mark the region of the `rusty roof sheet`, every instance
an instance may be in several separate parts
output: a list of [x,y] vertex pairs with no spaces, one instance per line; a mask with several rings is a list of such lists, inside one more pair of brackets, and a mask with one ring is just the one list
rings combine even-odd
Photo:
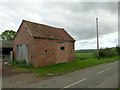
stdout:
[[72,41],[76,41],[62,28],[58,28],[46,25],[33,22],[25,20],[23,20],[23,22],[27,27],[32,35],[32,36],[40,38],[45,38],[56,39],[61,40]]

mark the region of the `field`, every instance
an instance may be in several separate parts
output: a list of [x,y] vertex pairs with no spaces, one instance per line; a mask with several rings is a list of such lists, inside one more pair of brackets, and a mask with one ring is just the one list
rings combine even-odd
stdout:
[[71,62],[58,64],[45,67],[42,67],[38,68],[32,67],[28,65],[27,67],[26,64],[22,63],[18,63],[14,62],[10,63],[13,64],[11,65],[15,67],[17,71],[27,72],[31,72],[34,73],[39,76],[42,76],[53,75],[51,76],[56,75],[61,75],[67,73],[72,72],[76,70],[78,70],[89,67],[94,66],[100,64],[112,62],[118,60],[118,56],[114,56],[109,58],[100,58],[99,60],[95,57],[93,53],[75,53],[76,58],[75,61]]

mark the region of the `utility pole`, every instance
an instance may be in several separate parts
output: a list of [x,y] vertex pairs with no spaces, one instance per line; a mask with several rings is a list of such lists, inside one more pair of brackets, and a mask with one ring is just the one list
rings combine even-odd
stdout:
[[98,30],[98,18],[96,18],[96,24],[97,36],[97,57],[99,61],[99,43]]

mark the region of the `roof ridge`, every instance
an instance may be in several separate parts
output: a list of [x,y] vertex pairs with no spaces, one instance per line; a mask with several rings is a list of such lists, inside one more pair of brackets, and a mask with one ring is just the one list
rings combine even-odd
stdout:
[[64,28],[58,28],[51,26],[47,25],[34,22],[26,20],[22,20],[22,24],[23,22],[28,28],[30,32],[31,32],[33,37],[40,37],[40,38],[42,37],[46,38],[50,38],[62,40],[71,41],[75,41],[69,34],[69,32],[68,34]]
[[35,24],[41,25],[49,27],[54,28],[61,30],[64,30],[64,28],[59,28],[54,26],[43,24],[35,22],[34,22],[27,20],[24,19],[21,21],[26,22],[27,22]]

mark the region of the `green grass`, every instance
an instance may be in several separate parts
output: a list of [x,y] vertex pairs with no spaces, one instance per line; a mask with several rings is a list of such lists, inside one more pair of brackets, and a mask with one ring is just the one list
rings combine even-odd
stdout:
[[12,65],[16,67],[16,69],[24,72],[32,72],[38,74],[40,76],[45,76],[50,73],[52,73],[54,75],[59,75],[71,72],[77,70],[93,66],[100,64],[111,62],[118,60],[118,56],[116,56],[108,58],[100,58],[98,61],[97,58],[94,57],[93,53],[75,53],[76,57],[76,60],[72,62],[65,63],[53,65],[44,67],[36,68],[37,67],[33,67],[27,66],[29,67],[24,67],[24,64],[22,68],[21,66],[20,68],[21,64],[12,63]]

